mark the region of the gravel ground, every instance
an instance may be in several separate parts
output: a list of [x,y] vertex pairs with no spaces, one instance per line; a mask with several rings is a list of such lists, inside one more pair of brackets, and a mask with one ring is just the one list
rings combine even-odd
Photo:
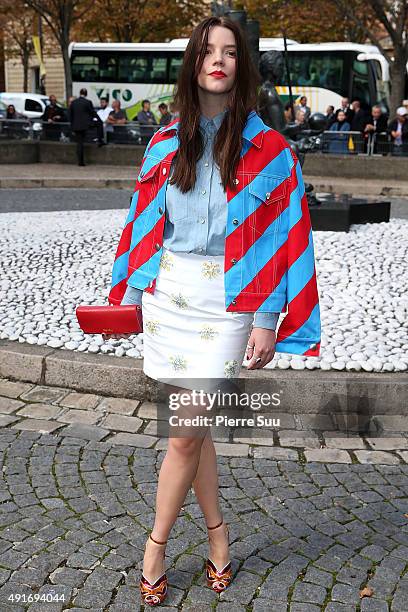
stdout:
[[[72,350],[108,353],[142,358],[143,354],[143,334],[128,339],[104,343],[101,336],[85,336],[76,324],[75,307],[79,304],[106,304],[115,250],[126,215],[126,210],[76,210],[45,212],[5,213],[1,216],[3,227],[0,242],[2,252],[0,290],[0,338]],[[408,300],[406,266],[406,255],[408,248],[408,220],[393,218],[389,223],[353,225],[349,233],[314,232],[323,329],[321,358],[308,358],[279,353],[267,367],[303,369],[386,371],[403,371],[408,369]]]

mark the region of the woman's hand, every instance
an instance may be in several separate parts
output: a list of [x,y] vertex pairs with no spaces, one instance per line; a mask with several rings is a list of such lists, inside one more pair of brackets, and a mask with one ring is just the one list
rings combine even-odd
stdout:
[[267,329],[254,326],[248,340],[248,345],[246,353],[246,356],[250,361],[246,369],[258,369],[262,368],[273,359],[275,353],[276,335],[274,330]]

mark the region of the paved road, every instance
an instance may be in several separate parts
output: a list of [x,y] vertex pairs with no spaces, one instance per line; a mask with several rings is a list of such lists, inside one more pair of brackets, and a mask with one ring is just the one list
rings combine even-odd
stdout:
[[0,212],[37,212],[69,210],[92,210],[128,208],[132,191],[120,189],[59,189],[48,188],[44,189],[0,189]]
[[[141,610],[138,585],[145,541],[153,520],[158,468],[163,458],[163,446],[148,448],[145,442],[155,423],[149,403],[77,393],[66,389],[0,380],[0,458],[2,470],[0,493],[0,611],[54,612],[66,609],[123,612]],[[166,561],[170,587],[164,610],[225,612],[233,607],[238,612],[406,612],[408,605],[408,465],[344,463],[340,457],[325,463],[304,452],[304,460],[272,459],[266,453],[251,457],[222,454],[218,457],[223,514],[230,527],[234,582],[222,596],[214,595],[205,585],[204,567],[207,550],[204,520],[191,490],[168,541]],[[50,599],[50,603],[28,603],[34,595]],[[360,590],[369,586],[371,596],[361,598]],[[141,427],[142,434],[130,434]]]
[[[0,212],[29,212],[64,210],[92,210],[118,208],[128,208],[132,190],[116,189],[67,189],[41,188],[39,189],[0,189]],[[391,217],[397,217],[408,218],[408,199],[391,197]],[[383,197],[380,199],[388,199]]]

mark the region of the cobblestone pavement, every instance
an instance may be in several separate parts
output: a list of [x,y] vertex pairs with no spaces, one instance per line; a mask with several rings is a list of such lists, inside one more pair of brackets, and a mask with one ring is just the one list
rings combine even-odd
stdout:
[[[207,547],[205,523],[191,490],[168,541],[166,563],[170,586],[167,600],[160,610],[206,610],[249,612],[375,611],[408,612],[408,477],[407,424],[401,416],[382,417],[383,435],[376,438],[349,436],[333,429],[336,423],[328,415],[282,415],[281,430],[268,438],[216,443],[217,448],[223,513],[229,525],[234,581],[224,594],[216,595],[206,587],[204,569]],[[0,517],[0,611],[23,610],[52,612],[65,609],[122,612],[141,609],[138,584],[145,540],[153,522],[157,475],[165,450],[165,440],[157,439],[151,403],[76,393],[66,389],[0,380],[0,448],[1,456]]]

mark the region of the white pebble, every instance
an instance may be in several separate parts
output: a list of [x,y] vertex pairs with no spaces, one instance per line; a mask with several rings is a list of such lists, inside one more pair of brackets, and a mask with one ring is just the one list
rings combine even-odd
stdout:
[[78,343],[78,342],[73,341],[70,341],[66,342],[65,345],[64,345],[66,349],[73,350],[77,349],[79,344]]
[[356,361],[350,361],[346,362],[346,370],[351,371],[360,371],[361,369],[361,365]]
[[54,348],[59,348],[63,346],[64,344],[64,342],[56,338],[52,338],[47,344],[49,347]]
[[133,348],[126,351],[126,356],[131,357],[136,357],[136,358],[140,357],[140,354],[138,350],[134,348]]
[[[3,213],[2,218],[0,273],[0,338],[17,342],[91,353],[104,353],[120,357],[125,355],[141,358],[144,350],[143,333],[126,339],[105,342],[100,335],[84,334],[78,325],[74,309],[80,304],[106,304],[110,286],[112,265],[123,220],[119,210],[65,211],[25,213]],[[281,369],[310,369],[379,372],[406,372],[408,368],[408,300],[404,280],[408,247],[408,220],[393,218],[387,223],[352,225],[349,232],[314,232],[314,239],[322,324],[321,354],[319,358],[308,358],[303,355],[277,354],[267,367]]]

